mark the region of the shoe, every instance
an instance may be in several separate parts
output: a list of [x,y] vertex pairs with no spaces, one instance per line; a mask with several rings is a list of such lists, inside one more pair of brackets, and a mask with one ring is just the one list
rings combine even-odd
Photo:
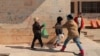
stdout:
[[82,50],[81,49],[79,55],[82,56],[84,56],[84,51]]
[[41,49],[44,49],[45,47],[46,46],[42,46]]
[[36,48],[31,48],[31,50],[36,50]]
[[65,52],[64,51],[66,47],[64,46],[61,47],[63,48],[59,51]]

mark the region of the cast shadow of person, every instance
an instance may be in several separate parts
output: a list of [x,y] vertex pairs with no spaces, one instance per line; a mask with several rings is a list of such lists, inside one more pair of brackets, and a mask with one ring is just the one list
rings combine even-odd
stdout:
[[8,47],[16,49],[30,49],[30,47],[18,46],[5,46]]
[[[38,48],[34,49],[34,50],[29,47],[19,46],[5,46],[8,47],[16,49],[26,49],[34,51],[42,52],[46,52],[57,53],[62,52],[60,50],[56,50],[51,46],[53,45],[46,45],[47,49],[45,48]],[[76,56],[81,56],[81,55],[71,51],[65,51],[62,53],[71,53],[75,55]]]

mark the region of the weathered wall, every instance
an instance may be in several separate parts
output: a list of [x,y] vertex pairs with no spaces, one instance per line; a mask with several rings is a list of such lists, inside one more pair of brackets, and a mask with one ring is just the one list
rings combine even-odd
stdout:
[[[70,0],[0,0],[0,44],[13,44],[17,43],[15,44],[22,43],[31,43],[31,42],[33,38],[33,34],[31,28],[33,27],[31,27],[33,23],[33,19],[31,18],[38,17],[39,17],[41,21],[41,25],[43,21],[44,22],[47,24],[47,30],[49,31],[50,37],[47,39],[43,39],[43,42],[47,43],[48,42],[52,40],[53,39],[55,39],[52,37],[55,37],[54,29],[52,28],[54,25],[56,21],[57,16],[62,16],[64,19],[65,21],[65,16],[70,13]],[[58,11],[61,10],[61,12]]]

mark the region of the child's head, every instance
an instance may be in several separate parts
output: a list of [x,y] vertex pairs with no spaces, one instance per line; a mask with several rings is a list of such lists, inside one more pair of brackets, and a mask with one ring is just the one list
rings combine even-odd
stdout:
[[67,20],[72,20],[73,18],[74,17],[70,14],[68,15],[67,16]]
[[60,22],[64,19],[60,16],[58,17],[57,18],[57,22],[60,23],[62,23]]

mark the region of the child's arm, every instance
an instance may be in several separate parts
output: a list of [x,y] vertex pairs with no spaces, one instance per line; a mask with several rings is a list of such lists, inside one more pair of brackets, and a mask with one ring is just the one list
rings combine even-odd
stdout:
[[67,21],[66,23],[62,25],[62,28],[66,28],[67,26]]
[[55,26],[51,27],[53,28],[56,28],[56,23]]

